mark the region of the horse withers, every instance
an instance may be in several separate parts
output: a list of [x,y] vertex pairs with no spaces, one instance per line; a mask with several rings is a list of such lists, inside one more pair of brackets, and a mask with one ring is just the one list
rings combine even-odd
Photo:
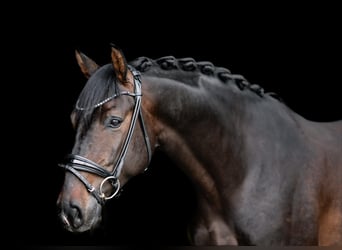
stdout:
[[316,122],[308,120],[291,110],[284,103],[255,84],[251,84],[241,75],[232,74],[228,69],[216,67],[211,62],[197,62],[191,58],[162,57],[154,60],[146,57],[140,57],[128,63],[120,49],[115,46],[111,47],[111,63],[101,66],[81,52],[76,51],[76,58],[81,70],[88,79],[71,114],[71,121],[76,131],[75,142],[72,151],[61,165],[66,171],[65,180],[58,199],[59,216],[66,229],[72,232],[84,232],[96,227],[101,221],[102,208],[109,199],[113,198],[132,177],[140,174],[147,168],[156,149],[163,151],[187,176],[196,190],[196,213],[189,228],[190,239],[189,244],[201,245],[342,245],[342,121],[328,122]]

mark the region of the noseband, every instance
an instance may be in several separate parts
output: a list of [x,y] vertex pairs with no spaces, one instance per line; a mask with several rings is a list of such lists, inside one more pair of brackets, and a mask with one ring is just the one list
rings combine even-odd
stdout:
[[[112,172],[107,171],[104,167],[80,155],[72,154],[67,155],[63,164],[59,164],[59,166],[72,173],[85,185],[87,189],[102,206],[106,200],[108,200],[116,196],[120,189],[119,175],[120,175],[128,149],[138,117],[140,122],[147,150],[148,158],[148,165],[152,156],[150,143],[143,118],[141,108],[141,97],[142,95],[140,73],[132,67],[129,66],[134,78],[134,94],[128,91],[124,91],[117,93],[110,97],[92,106],[91,108],[96,108],[117,97],[124,95],[130,96],[134,98],[135,102],[133,113],[129,129],[122,148],[120,154]],[[103,179],[98,190],[91,184],[89,182],[79,171],[88,172],[102,177]],[[106,182],[110,183],[114,189],[114,191],[110,196],[106,196],[103,190],[103,186]],[[76,102],[76,109],[83,110],[87,109],[78,106]]]

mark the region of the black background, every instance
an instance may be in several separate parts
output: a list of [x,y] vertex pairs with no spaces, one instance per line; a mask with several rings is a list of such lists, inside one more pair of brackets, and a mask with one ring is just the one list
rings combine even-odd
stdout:
[[63,5],[30,6],[18,5],[12,11],[10,25],[5,27],[3,54],[8,58],[5,62],[9,69],[5,71],[7,88],[2,97],[11,99],[3,105],[4,123],[10,127],[3,135],[11,140],[6,144],[9,154],[5,153],[9,172],[6,177],[11,185],[4,192],[4,206],[10,210],[4,214],[9,224],[7,231],[17,236],[14,245],[29,245],[187,245],[186,225],[195,207],[192,189],[187,179],[164,154],[156,155],[147,173],[132,180],[125,188],[122,196],[106,204],[106,218],[103,227],[92,233],[73,235],[64,231],[57,220],[55,203],[63,181],[63,172],[56,166],[71,149],[74,135],[68,118],[76,99],[86,80],[81,73],[76,63],[74,53],[77,48],[101,65],[110,62],[110,42],[114,43],[122,49],[128,61],[140,56],[155,58],[170,55],[177,57],[192,57],[198,61],[209,61],[216,65],[230,69],[233,73],[242,74],[252,83],[261,85],[266,91],[278,93],[291,109],[308,119],[322,122],[342,119],[341,96],[339,91],[342,53],[340,32],[342,20],[335,6],[308,5],[304,6],[292,5],[239,6],[200,4],[187,7],[166,2],[158,6],[147,6],[130,3],[124,6],[99,4],[74,6]]

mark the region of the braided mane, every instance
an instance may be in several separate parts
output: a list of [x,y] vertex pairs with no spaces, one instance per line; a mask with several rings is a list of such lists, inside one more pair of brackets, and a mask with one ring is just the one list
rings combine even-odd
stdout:
[[[191,58],[176,58],[172,56],[165,56],[154,60],[150,58],[146,57],[140,57],[130,62],[131,65],[141,72],[147,72],[154,66],[158,67],[164,70],[172,70],[176,69],[191,72],[196,72],[196,71],[208,76],[216,77],[224,84],[228,84],[228,82],[233,82],[238,86],[240,90],[248,89],[255,93],[260,97],[264,97],[265,94],[264,89],[258,85],[249,83],[244,76],[237,74],[232,74],[228,69],[221,67],[216,67],[210,62],[206,61],[202,61],[198,62]],[[277,97],[277,95],[273,93],[265,93],[270,95]]]

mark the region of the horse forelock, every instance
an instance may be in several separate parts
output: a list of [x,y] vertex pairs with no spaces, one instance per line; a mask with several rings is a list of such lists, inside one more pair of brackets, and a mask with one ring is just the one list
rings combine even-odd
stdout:
[[[237,74],[233,74],[229,69],[222,67],[217,67],[212,63],[208,61],[197,61],[194,59],[189,57],[185,58],[176,58],[173,56],[166,56],[155,59],[153,59],[146,57],[139,57],[129,63],[138,70],[143,73],[153,73],[157,70],[162,71],[176,72],[177,71],[200,73],[201,74],[219,79],[222,84],[227,84],[233,83],[237,85],[241,91],[246,89],[250,90],[254,93],[261,97],[264,97],[265,93],[263,88],[256,84],[250,84],[244,76]],[[266,93],[273,95],[277,97],[274,93]],[[171,77],[171,73],[167,75]]]
[[95,106],[104,100],[118,93],[118,88],[115,75],[112,64],[107,64],[97,70],[88,80],[81,92],[78,98],[74,111],[76,115],[76,120],[78,124],[82,121],[85,130],[90,125],[92,118],[94,114],[97,109]]

